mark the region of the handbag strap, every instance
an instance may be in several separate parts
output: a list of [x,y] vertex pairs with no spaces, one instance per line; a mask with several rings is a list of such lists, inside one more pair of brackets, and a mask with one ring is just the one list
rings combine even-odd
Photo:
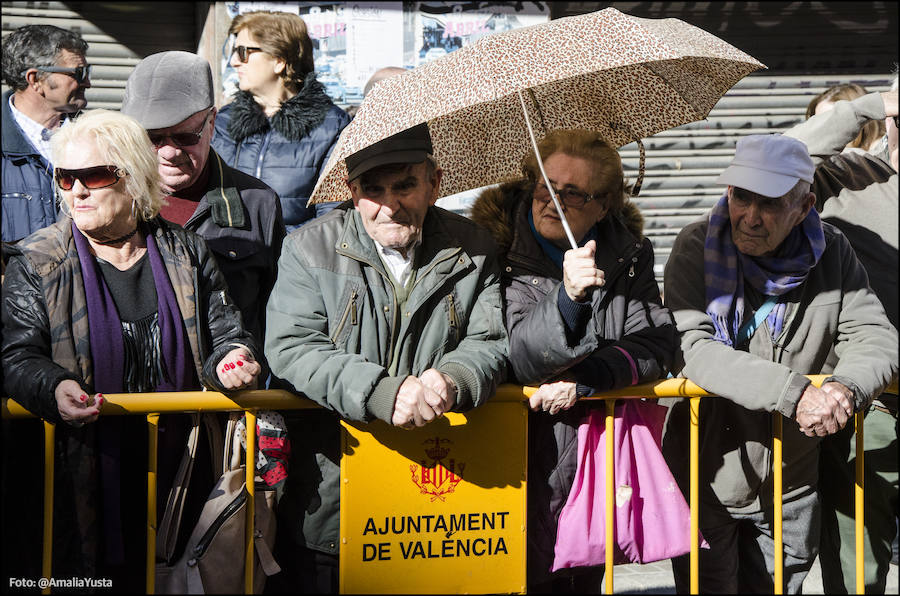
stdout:
[[185,453],[180,462],[172,487],[169,492],[162,520],[157,531],[156,552],[156,557],[169,563],[174,553],[188,488],[197,451],[200,422],[200,414],[191,413],[192,427],[189,434]]
[[777,303],[778,296],[769,296],[767,299],[754,314],[753,318],[745,323],[739,331],[735,341],[735,345],[742,344],[751,337],[773,309]]

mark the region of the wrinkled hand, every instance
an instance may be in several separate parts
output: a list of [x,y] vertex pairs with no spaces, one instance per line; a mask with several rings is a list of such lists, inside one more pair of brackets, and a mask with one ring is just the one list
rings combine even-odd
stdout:
[[811,384],[807,386],[797,405],[795,418],[802,432],[810,437],[834,434],[843,428],[846,424],[853,412],[852,403],[852,395],[847,388],[838,383],[832,382],[825,385],[834,385],[838,387],[817,388]]
[[219,381],[226,389],[242,389],[255,387],[257,377],[261,371],[261,367],[246,348],[240,347],[232,350],[216,365],[216,370]]
[[563,279],[565,290],[570,299],[576,302],[583,302],[588,299],[589,291],[594,287],[599,287],[605,284],[604,272],[596,267],[595,258],[596,240],[590,240],[582,247],[566,251],[564,255],[563,268]]
[[574,404],[577,399],[576,388],[576,383],[569,381],[558,381],[541,385],[537,391],[529,397],[529,407],[534,411],[538,411],[542,410],[554,415],[563,410],[567,410]]
[[79,383],[69,378],[59,383],[55,390],[55,396],[60,415],[63,420],[74,427],[80,427],[87,423],[95,422],[98,418],[101,404],[105,401],[101,393],[90,396],[83,391]]
[[438,417],[447,412],[451,411],[456,403],[457,395],[457,388],[453,380],[447,375],[433,368],[423,372],[419,377],[421,383],[430,390],[426,392],[425,399],[435,412]]
[[426,394],[430,392],[429,400],[434,403],[440,402],[440,397],[434,394],[433,390],[422,383],[418,377],[408,376],[401,385],[396,397],[391,421],[393,425],[409,429],[414,426],[418,427],[423,426],[438,416],[434,409],[426,399]]

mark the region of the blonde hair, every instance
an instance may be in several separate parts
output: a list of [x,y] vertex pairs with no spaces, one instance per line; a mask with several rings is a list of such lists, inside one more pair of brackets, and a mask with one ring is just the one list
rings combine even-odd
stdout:
[[[806,113],[807,120],[815,114],[817,106],[824,101],[833,103],[843,100],[852,100],[867,94],[868,92],[865,87],[854,83],[849,83],[833,86],[821,93],[810,101]],[[871,120],[861,127],[859,134],[846,146],[853,148],[858,148],[868,151],[872,145],[883,137],[886,131],[885,122],[878,120]]]
[[282,82],[289,87],[302,87],[307,74],[314,71],[313,49],[306,25],[302,18],[296,14],[273,11],[252,11],[234,17],[229,29],[229,35],[236,35],[245,28],[263,51],[285,62],[285,67],[281,74]]
[[138,221],[147,221],[156,216],[161,208],[164,194],[161,183],[156,155],[145,129],[134,119],[121,113],[103,109],[85,111],[77,118],[54,133],[50,141],[53,163],[59,163],[64,160],[70,144],[80,141],[90,140],[104,159],[103,165],[113,165],[129,174],[125,178],[125,192],[135,202],[135,216]]
[[[628,198],[621,159],[616,149],[597,132],[585,130],[556,130],[551,132],[538,143],[538,147],[541,159],[545,160],[555,153],[561,153],[586,160],[592,165],[591,176],[591,188],[583,190],[593,195],[604,195],[606,199],[605,205],[607,210],[615,214],[620,214]],[[542,177],[533,151],[529,150],[522,161],[522,173],[533,184]]]

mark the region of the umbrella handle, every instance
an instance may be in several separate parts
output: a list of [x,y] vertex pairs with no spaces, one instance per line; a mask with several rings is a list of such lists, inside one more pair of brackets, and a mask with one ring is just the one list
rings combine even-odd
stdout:
[[538,165],[552,200],[558,212],[563,227],[572,249],[577,249],[578,247],[570,228],[561,205],[551,184],[546,174],[539,151],[530,121],[521,90],[517,90],[521,104],[530,139],[535,153],[536,159]]

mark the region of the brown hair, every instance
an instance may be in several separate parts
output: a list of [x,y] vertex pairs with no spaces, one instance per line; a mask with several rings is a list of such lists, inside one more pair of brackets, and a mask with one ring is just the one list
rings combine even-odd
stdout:
[[[627,198],[624,176],[621,159],[616,149],[609,144],[599,133],[585,130],[556,130],[551,132],[538,143],[541,160],[545,160],[555,153],[561,153],[574,157],[585,159],[593,165],[591,176],[591,189],[584,189],[591,194],[597,195],[601,194],[606,196],[606,209],[616,214],[621,213]],[[522,161],[522,172],[532,184],[542,177],[533,151],[529,150]]]
[[[818,95],[809,103],[806,113],[807,120],[815,114],[817,106],[824,101],[835,102],[843,100],[852,100],[867,94],[868,92],[865,87],[854,83],[833,86]],[[885,125],[883,121],[877,120],[871,120],[862,127],[859,133],[846,147],[867,150],[885,135]]]
[[242,14],[234,18],[229,29],[229,35],[236,35],[245,28],[265,52],[285,62],[286,66],[281,75],[284,85],[290,87],[302,87],[306,75],[314,70],[312,42],[308,34],[306,24],[300,16],[291,13],[270,11],[255,11]]

